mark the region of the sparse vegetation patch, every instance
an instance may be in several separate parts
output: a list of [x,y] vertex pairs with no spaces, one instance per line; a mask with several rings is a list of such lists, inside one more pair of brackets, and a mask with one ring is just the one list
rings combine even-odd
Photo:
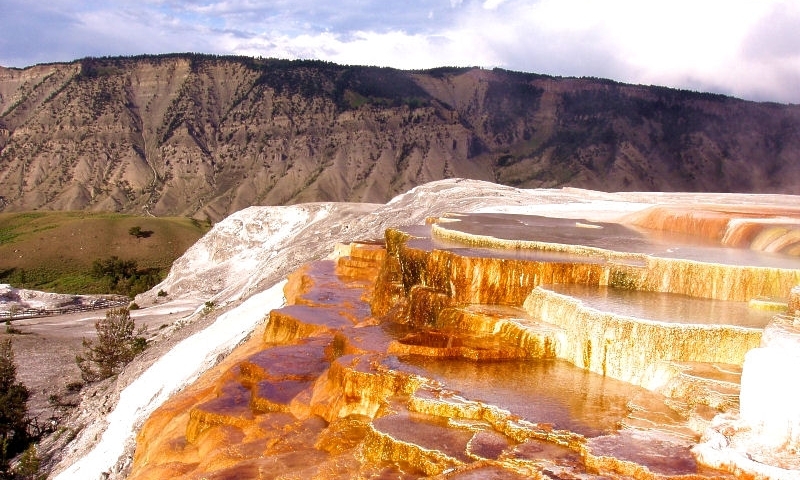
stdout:
[[97,279],[105,283],[106,287],[104,291],[132,297],[138,294],[148,290],[160,282],[161,278],[158,271],[154,269],[139,269],[136,261],[130,260],[123,260],[115,256],[103,260],[96,260],[92,266],[92,276]]

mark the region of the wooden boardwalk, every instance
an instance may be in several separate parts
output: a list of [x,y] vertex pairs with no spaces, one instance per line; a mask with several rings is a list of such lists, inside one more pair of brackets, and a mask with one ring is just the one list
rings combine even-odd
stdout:
[[42,317],[72,313],[124,307],[130,303],[130,298],[118,296],[109,298],[100,298],[89,303],[77,305],[71,305],[55,308],[28,308],[12,312],[10,311],[0,311],[0,321]]

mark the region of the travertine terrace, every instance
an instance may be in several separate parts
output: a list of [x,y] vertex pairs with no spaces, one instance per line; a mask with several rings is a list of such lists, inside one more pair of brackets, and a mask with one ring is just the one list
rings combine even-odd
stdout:
[[[340,245],[330,259],[308,262],[290,275],[284,289],[286,305],[271,311],[247,342],[152,414],[139,433],[131,478],[459,478],[726,478],[734,476],[796,478],[792,458],[799,446],[793,427],[798,409],[787,404],[768,416],[770,398],[748,391],[739,416],[740,380],[752,354],[793,338],[797,323],[787,303],[800,279],[798,224],[800,210],[785,206],[728,204],[684,205],[673,201],[609,221],[505,214],[437,214],[422,225],[389,227],[382,238]],[[730,419],[722,441],[716,435],[723,420]],[[747,430],[747,441],[725,442]],[[770,455],[757,454],[770,444]]]

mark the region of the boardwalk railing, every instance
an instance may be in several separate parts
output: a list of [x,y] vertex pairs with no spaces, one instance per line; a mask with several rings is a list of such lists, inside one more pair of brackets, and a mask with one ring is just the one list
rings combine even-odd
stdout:
[[30,308],[13,311],[0,311],[0,321],[17,319],[43,317],[71,313],[91,311],[98,310],[124,307],[129,304],[130,299],[122,296],[117,298],[104,298],[98,299],[90,303],[77,305],[68,305],[56,308],[46,309],[40,309]]

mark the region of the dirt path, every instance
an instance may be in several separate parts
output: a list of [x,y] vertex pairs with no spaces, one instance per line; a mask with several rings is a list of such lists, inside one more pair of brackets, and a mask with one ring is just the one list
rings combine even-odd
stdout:
[[[9,334],[8,327],[0,327],[0,340],[11,337],[17,368],[17,379],[27,386],[31,393],[28,405],[30,415],[37,418],[40,424],[46,421],[59,411],[50,400],[51,396],[57,395],[63,404],[77,403],[79,397],[76,389],[69,390],[70,384],[77,386],[81,381],[80,372],[75,361],[75,355],[83,351],[82,342],[83,338],[93,339],[96,335],[95,322],[105,317],[105,310],[92,311],[44,317],[14,320],[11,326],[22,333]],[[147,325],[147,338],[152,339],[164,328],[175,323],[193,311],[190,305],[173,302],[131,312],[137,326]]]

